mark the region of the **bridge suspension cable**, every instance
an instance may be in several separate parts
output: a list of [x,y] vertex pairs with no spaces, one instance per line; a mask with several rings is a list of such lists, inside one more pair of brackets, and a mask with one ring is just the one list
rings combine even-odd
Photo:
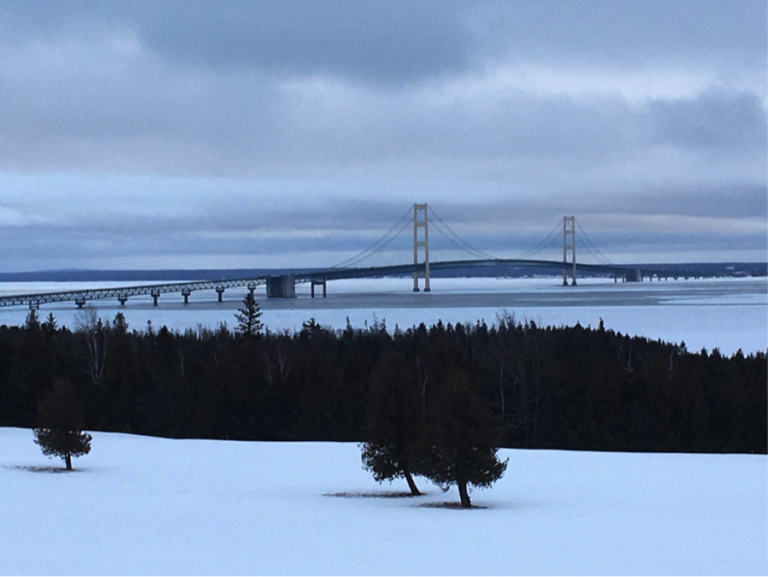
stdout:
[[[359,253],[329,268],[331,270],[350,267],[364,260],[380,251],[388,245],[404,231],[412,222],[412,218],[406,218],[411,216],[412,210],[410,207],[385,234],[368,247]],[[390,237],[394,231],[396,231],[393,236]]]
[[449,225],[444,221],[434,209],[434,207],[430,207],[430,211],[453,237],[453,238],[443,231],[437,223],[430,218],[429,220],[432,225],[447,239],[460,249],[474,256],[491,260],[499,260],[498,258],[475,248],[463,239],[451,229]]
[[482,253],[469,249],[463,246],[442,229],[438,223],[430,219],[430,224],[445,238],[455,246],[461,250],[473,256],[478,258],[487,259],[488,257]]
[[[333,270],[352,267],[381,251],[402,234],[412,222],[410,207],[387,232],[364,250],[328,269]],[[434,208],[430,206],[430,214],[429,221],[442,236],[459,249],[477,258],[492,260],[499,260],[499,258],[476,248],[458,235],[445,221]],[[559,221],[541,242],[530,250],[518,255],[516,259],[528,259],[548,248],[558,239],[561,224]],[[579,239],[583,237],[585,242],[580,243],[583,248],[599,261],[605,264],[614,265],[614,263],[599,250],[578,221],[575,222],[580,232]]]
[[[583,247],[591,254],[600,261],[606,264],[613,265],[614,263],[600,251],[581,226],[577,219],[576,224],[581,233],[584,238],[589,244],[584,244]],[[591,245],[591,249],[589,245]]]
[[545,238],[541,241],[532,249],[516,257],[519,259],[527,259],[539,253],[543,250],[550,247],[553,241],[558,237],[558,233],[562,225],[562,221],[558,221],[558,222]]

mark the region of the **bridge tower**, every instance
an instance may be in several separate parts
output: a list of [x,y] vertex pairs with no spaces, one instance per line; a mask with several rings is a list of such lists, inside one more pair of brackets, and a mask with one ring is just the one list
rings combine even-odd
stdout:
[[575,220],[575,216],[563,216],[563,286],[567,286],[568,266],[568,253],[570,250],[571,256],[571,285],[574,286],[577,284],[576,279],[576,243]]
[[[430,292],[429,242],[428,229],[428,207],[426,203],[422,204],[414,203],[414,210],[413,220],[414,228],[414,265],[419,265],[419,248],[424,248],[424,272],[422,273],[415,271],[413,275],[413,292],[419,292],[419,284],[418,280],[420,276],[424,276],[424,292]],[[419,230],[423,230],[423,235],[419,234]]]

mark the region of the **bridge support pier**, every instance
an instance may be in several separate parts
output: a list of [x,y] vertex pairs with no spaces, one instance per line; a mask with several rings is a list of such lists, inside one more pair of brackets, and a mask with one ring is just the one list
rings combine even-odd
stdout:
[[271,277],[267,278],[267,298],[296,298],[295,287],[295,279],[294,275],[280,275],[282,276]]
[[153,299],[153,304],[156,308],[158,305],[158,301],[160,294],[159,290],[152,290],[151,293],[150,293]]
[[29,302],[29,309],[32,310],[39,310],[40,306],[40,303],[37,301],[33,301]]
[[313,279],[311,281],[311,298],[315,298],[315,286],[322,286],[322,294],[323,298],[327,298],[327,283],[326,279],[319,280]]
[[82,297],[79,297],[75,299],[75,304],[76,304],[78,308],[82,309],[86,303],[86,299]]
[[215,289],[218,295],[218,302],[221,303],[223,302],[223,295],[225,291],[225,287],[221,286],[219,286]]
[[[414,229],[413,247],[414,253],[414,265],[419,265],[419,248],[424,248],[424,272],[413,271],[413,292],[419,292],[419,277],[424,276],[424,292],[430,292],[429,242],[428,229],[428,203],[420,204],[415,203],[413,219]],[[418,231],[423,229],[423,235],[421,238]]]
[[635,269],[635,271],[628,272],[624,277],[624,282],[642,282],[643,278],[642,271],[641,269]]
[[183,288],[181,292],[182,297],[183,296],[184,300],[184,304],[187,305],[189,304],[189,298],[191,294],[191,290],[188,288]]
[[120,304],[120,306],[125,306],[128,299],[127,295],[119,295],[118,298],[118,300]]
[[255,290],[257,286],[254,282],[250,282],[249,284],[248,282],[247,288],[251,296],[253,297],[254,295]]

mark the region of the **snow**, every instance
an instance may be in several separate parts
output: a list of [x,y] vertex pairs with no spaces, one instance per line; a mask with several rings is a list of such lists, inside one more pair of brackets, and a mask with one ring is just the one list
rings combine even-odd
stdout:
[[768,571],[768,458],[754,455],[690,455],[501,450],[501,457],[510,459],[506,475],[489,490],[473,492],[473,503],[483,508],[464,510],[420,506],[458,500],[455,488],[446,494],[419,478],[424,498],[373,498],[333,495],[339,493],[382,494],[406,489],[404,482],[379,485],[361,468],[359,447],[344,443],[273,443],[161,439],[95,432],[92,453],[75,461],[75,472],[57,474],[35,468],[60,467],[60,462],[43,457],[28,430],[0,428],[0,574],[223,574],[441,574],[445,575],[516,574],[728,574],[765,575]]

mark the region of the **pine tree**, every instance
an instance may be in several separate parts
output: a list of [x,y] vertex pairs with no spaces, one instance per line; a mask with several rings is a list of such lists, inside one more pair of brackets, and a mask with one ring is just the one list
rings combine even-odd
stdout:
[[55,382],[47,397],[38,405],[40,427],[34,430],[35,441],[41,448],[44,455],[60,457],[65,460],[66,470],[72,470],[72,457],[79,457],[90,452],[91,435],[82,432],[83,422],[83,412],[81,406],[76,402],[73,386],[67,378],[59,378]]
[[462,369],[448,372],[431,397],[425,421],[425,427],[420,446],[419,472],[446,491],[453,485],[457,486],[462,507],[471,507],[468,486],[488,488],[502,476],[507,466],[507,461],[500,461],[497,456],[498,435],[490,425],[485,409],[475,393],[468,375]]
[[368,404],[363,432],[366,441],[362,444],[362,459],[364,468],[372,473],[376,481],[380,482],[404,477],[413,495],[421,495],[413,479],[412,472],[419,467],[415,461],[414,450],[419,438],[421,421],[421,402],[419,397],[418,376],[414,368],[401,353],[394,352],[384,357],[373,369],[368,397]]
[[246,337],[251,337],[259,335],[263,329],[263,325],[260,320],[262,312],[252,292],[248,292],[243,300],[243,308],[239,309],[235,316],[238,323],[236,331]]

